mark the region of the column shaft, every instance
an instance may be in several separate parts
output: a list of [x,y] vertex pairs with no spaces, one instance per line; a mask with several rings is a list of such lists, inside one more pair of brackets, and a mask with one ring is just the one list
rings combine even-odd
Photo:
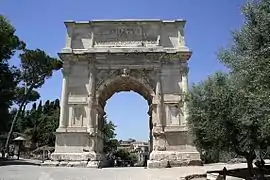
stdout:
[[68,87],[67,89],[68,83],[68,78],[65,72],[63,70],[63,74],[62,87],[61,93],[60,110],[60,115],[59,124],[59,128],[63,128],[67,127],[67,121],[69,121],[65,118],[67,117],[66,115],[68,111],[67,112],[68,96]]

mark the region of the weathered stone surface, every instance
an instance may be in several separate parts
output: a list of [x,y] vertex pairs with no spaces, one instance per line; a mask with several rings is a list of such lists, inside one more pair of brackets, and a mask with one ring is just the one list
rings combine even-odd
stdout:
[[148,167],[151,168],[164,168],[168,166],[172,167],[191,166],[200,166],[202,165],[202,161],[200,159],[199,153],[195,152],[188,152],[168,151],[153,151],[150,155],[150,159],[148,163]]
[[168,163],[168,161],[164,160],[166,161],[162,161],[158,160],[159,161],[155,160],[148,160],[147,163],[147,167],[150,168],[166,168]]
[[185,45],[184,36],[184,29],[185,21],[181,20],[170,21],[152,20],[122,20],[118,21],[66,22],[67,32],[66,47],[58,54],[63,61],[63,85],[62,83],[60,122],[56,134],[55,152],[50,157],[55,161],[68,161],[68,166],[84,166],[87,160],[87,167],[98,167],[102,165],[103,155],[103,134],[102,134],[104,110],[107,101],[114,93],[124,91],[135,91],[145,98],[149,105],[149,120],[151,136],[150,141],[152,151],[150,155],[149,167],[158,167],[175,166],[182,166],[195,165],[200,159],[198,151],[194,147],[186,122],[187,116],[187,110],[183,95],[187,91],[188,83],[188,61],[192,53]]
[[48,161],[44,161],[41,165],[41,166],[45,166],[54,167],[59,166],[59,162],[58,161],[54,161],[46,160]]
[[180,179],[191,180],[206,180],[207,178],[207,174],[206,173],[198,174],[195,173],[195,174],[184,176],[186,177]]
[[68,161],[60,161],[59,164],[60,167],[64,167],[68,165]]
[[79,161],[96,160],[97,158],[97,154],[93,152],[89,152],[75,153],[59,153],[55,152],[57,153],[52,153],[51,158],[52,160],[59,161]]
[[67,167],[80,167],[81,165],[82,164],[78,161],[70,161],[69,163],[68,161]]
[[100,161],[89,161],[87,165],[87,168],[98,168],[100,164]]
[[153,159],[160,161],[167,160],[191,160],[189,159],[196,160],[200,160],[200,156],[198,152],[187,152],[171,151],[153,151],[150,156],[150,160],[154,160]]

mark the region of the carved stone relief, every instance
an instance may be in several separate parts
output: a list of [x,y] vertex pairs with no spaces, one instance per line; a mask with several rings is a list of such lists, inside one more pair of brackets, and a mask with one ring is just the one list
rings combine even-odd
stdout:
[[81,105],[74,105],[73,108],[73,114],[72,119],[73,117],[72,125],[75,126],[83,126],[83,121],[84,121],[86,117],[86,113],[84,107]]
[[165,134],[163,133],[154,133],[153,149],[157,151],[166,151],[167,139],[166,141]]
[[123,77],[127,77],[130,76],[134,78],[143,79],[143,81],[152,87],[155,87],[155,83],[157,75],[157,72],[153,70],[141,69],[136,69],[122,68],[124,69],[110,70],[99,70],[99,72],[97,74],[97,83],[96,88],[99,89],[99,88],[104,82],[105,81],[109,79],[112,79],[119,76]]
[[180,125],[181,117],[181,111],[178,106],[179,105],[168,105],[167,108],[167,112],[168,118],[167,118],[169,121],[169,125],[175,125],[179,126]]

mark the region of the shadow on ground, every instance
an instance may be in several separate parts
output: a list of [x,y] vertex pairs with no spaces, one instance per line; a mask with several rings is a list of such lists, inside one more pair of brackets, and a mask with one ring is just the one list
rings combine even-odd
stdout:
[[27,160],[21,159],[23,160],[8,159],[0,159],[0,166],[16,165],[31,165],[40,166],[40,162],[38,161]]

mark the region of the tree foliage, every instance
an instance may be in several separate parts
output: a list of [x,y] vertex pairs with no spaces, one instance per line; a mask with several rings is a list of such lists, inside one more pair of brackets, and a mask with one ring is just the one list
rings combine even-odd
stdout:
[[9,65],[8,60],[13,56],[16,51],[16,50],[20,50],[24,48],[25,44],[20,40],[18,36],[15,35],[15,29],[6,18],[2,15],[0,15],[0,117],[1,115],[0,121],[1,125],[0,128],[0,132],[5,132],[8,128],[8,126],[10,118],[9,109],[12,104],[13,100],[14,100],[15,92],[14,90],[19,82],[18,78],[20,74],[18,70],[14,67]]
[[249,152],[250,156],[254,157],[255,155],[254,151],[259,150],[266,149],[266,146],[270,144],[270,131],[269,133],[270,125],[270,84],[269,80],[270,76],[270,35],[269,37],[270,29],[270,2],[266,0],[262,0],[258,1],[249,1],[243,8],[243,13],[245,20],[244,26],[240,30],[233,32],[233,45],[220,53],[219,56],[220,61],[230,68],[232,76],[234,80],[234,85],[237,90],[236,94],[238,101],[238,105],[234,107],[234,111],[233,116],[242,124],[240,124],[243,128],[242,132],[244,136],[247,136],[249,141],[245,141],[244,145]]
[[136,155],[127,151],[126,149],[120,149],[116,151],[112,154],[117,158],[120,158],[121,160],[130,161],[134,164],[138,162],[138,159]]
[[[0,58],[1,62],[0,66],[1,74],[1,81],[0,83],[2,87],[0,96],[1,100],[0,104],[2,105],[0,113],[4,115],[4,121],[7,122],[8,116],[7,116],[9,108],[14,100],[19,106],[14,117],[13,118],[8,136],[5,146],[7,150],[10,138],[12,134],[15,123],[20,114],[29,102],[37,100],[39,98],[39,94],[32,90],[39,88],[44,84],[46,79],[50,78],[55,70],[59,70],[62,66],[62,62],[56,58],[51,57],[43,51],[39,49],[33,50],[25,49],[25,44],[14,34],[15,30],[6,19],[2,16],[0,16]],[[17,50],[23,50],[19,57],[21,61],[20,65],[20,69],[13,67],[9,67],[7,60],[11,58]],[[24,84],[25,87],[17,86],[20,84]]]
[[110,153],[116,151],[117,147],[119,143],[117,139],[115,139],[116,133],[115,135],[115,131],[116,125],[113,124],[113,122],[108,120],[106,115],[105,117],[104,115],[103,122],[104,122],[103,127],[104,138],[103,141],[104,146],[103,150],[105,154]]
[[260,0],[258,1],[250,1],[243,7],[243,11],[245,22],[243,26],[240,30],[233,32],[233,44],[228,48],[222,50],[219,54],[219,60],[227,66],[230,70],[229,75],[219,73],[211,76],[205,81],[192,87],[188,97],[188,104],[190,116],[188,120],[196,137],[194,142],[199,148],[209,152],[214,151],[222,151],[233,152],[247,159],[249,170],[249,175],[254,176],[252,162],[256,157],[256,152],[261,152],[267,148],[270,144],[270,80],[270,35],[270,2],[266,0]]
[[60,110],[59,100],[57,99],[54,101],[46,101],[43,105],[41,100],[37,108],[36,102],[33,104],[31,109],[26,111],[21,114],[23,114],[18,120],[17,126],[19,132],[25,133],[25,134],[31,138],[31,141],[33,145],[33,147],[46,145],[53,146],[55,145],[55,137],[54,133],[58,127]]
[[217,161],[219,157],[219,151],[224,150],[224,144],[228,141],[227,130],[224,125],[226,121],[230,122],[230,112],[232,105],[232,97],[230,91],[230,84],[228,75],[221,73],[216,73],[208,78],[206,81],[204,81],[197,85],[194,85],[190,90],[188,97],[187,105],[189,110],[189,116],[188,121],[190,126],[195,134],[195,143],[199,149],[205,153],[204,155],[207,156],[211,155],[208,160]]
[[25,45],[25,43],[19,39],[19,37],[15,35],[15,29],[10,23],[4,16],[0,14],[0,44],[1,42],[0,51],[0,62],[6,61],[10,59],[14,54],[17,51],[15,50],[20,50],[24,49]]

